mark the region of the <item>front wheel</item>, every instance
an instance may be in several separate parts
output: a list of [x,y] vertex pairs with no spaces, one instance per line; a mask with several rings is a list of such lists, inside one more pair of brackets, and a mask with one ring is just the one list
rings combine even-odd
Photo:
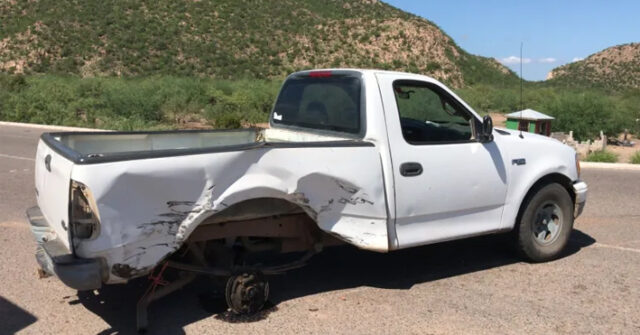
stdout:
[[525,204],[524,210],[516,227],[516,234],[518,251],[527,259],[534,262],[542,262],[557,259],[567,243],[573,227],[573,202],[567,190],[561,185],[554,183],[539,188]]

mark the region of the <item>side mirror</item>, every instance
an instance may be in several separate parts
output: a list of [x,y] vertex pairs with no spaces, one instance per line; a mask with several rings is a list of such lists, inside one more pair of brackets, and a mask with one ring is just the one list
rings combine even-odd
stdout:
[[493,133],[492,135],[493,127],[493,122],[490,116],[486,114],[483,118],[479,133],[479,141],[483,143],[485,143],[493,141]]

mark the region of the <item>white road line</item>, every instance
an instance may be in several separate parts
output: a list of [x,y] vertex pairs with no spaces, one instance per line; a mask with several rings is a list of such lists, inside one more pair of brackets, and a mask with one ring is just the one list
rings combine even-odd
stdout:
[[28,225],[23,222],[6,221],[4,222],[0,222],[0,227],[15,228],[28,228]]
[[640,249],[631,248],[618,246],[605,244],[600,243],[597,242],[592,246],[596,247],[607,248],[625,251],[629,251],[637,253],[640,253]]
[[29,128],[36,128],[49,130],[70,131],[110,131],[112,130],[107,130],[87,128],[75,127],[64,126],[50,125],[38,124],[24,123],[16,122],[0,121],[0,126],[16,127]]
[[35,159],[26,157],[14,156],[12,155],[0,154],[0,157],[5,158],[17,159],[20,160],[35,161]]
[[611,163],[589,162],[580,162],[581,168],[588,169],[600,169],[623,170],[631,170],[640,171],[640,164],[618,163]]
[[31,139],[35,139],[39,138],[37,136],[29,135],[24,135],[6,134],[2,134],[1,137],[9,137],[16,138]]

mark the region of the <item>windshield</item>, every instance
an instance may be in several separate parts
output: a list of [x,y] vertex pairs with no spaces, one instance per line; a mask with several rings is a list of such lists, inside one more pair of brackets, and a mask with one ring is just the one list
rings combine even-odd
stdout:
[[291,77],[285,83],[277,99],[272,116],[273,123],[308,128],[351,133],[356,134],[360,132],[360,113],[361,81],[359,77],[344,75],[327,75],[321,77],[307,76]]

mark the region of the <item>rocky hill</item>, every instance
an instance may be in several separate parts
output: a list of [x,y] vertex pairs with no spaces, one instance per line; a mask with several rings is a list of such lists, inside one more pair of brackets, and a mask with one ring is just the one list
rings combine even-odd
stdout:
[[38,73],[73,74],[83,77],[168,75],[225,78],[261,78],[280,77],[295,70],[323,67],[357,67],[390,69],[429,74],[455,87],[462,87],[476,83],[484,83],[510,85],[517,82],[516,75],[493,59],[471,55],[463,50],[437,26],[422,18],[409,14],[377,0],[222,0],[216,1],[194,0],[168,0],[146,1],[118,0],[90,1],[58,1],[48,0],[28,1],[9,0],[0,2],[0,73]]
[[580,87],[592,87],[610,89],[617,89],[640,88],[640,43],[630,43],[611,47],[591,55],[585,59],[556,68],[549,73],[549,82],[565,86]]

